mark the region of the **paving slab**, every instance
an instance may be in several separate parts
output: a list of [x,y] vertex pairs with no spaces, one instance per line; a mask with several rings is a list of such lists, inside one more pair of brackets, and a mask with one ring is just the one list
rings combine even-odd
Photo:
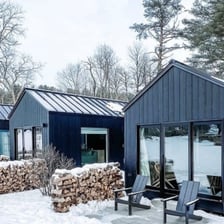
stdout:
[[[152,205],[151,209],[146,209],[134,208],[132,209],[133,215],[131,216],[128,215],[128,206],[126,205],[119,204],[118,207],[118,211],[113,211],[115,210],[111,207],[107,208],[102,212],[105,217],[108,213],[108,216],[114,215],[113,219],[111,221],[112,224],[162,224],[163,222],[163,205],[159,198],[155,200],[152,200]],[[185,218],[183,217],[177,217],[168,215],[167,218],[167,224],[178,224],[185,223]],[[189,219],[189,224],[202,224],[211,223],[209,218],[205,217],[203,217],[201,221],[193,220]],[[169,205],[171,209],[175,209],[175,202],[174,202]],[[203,211],[199,211],[199,215],[203,214]],[[224,218],[219,217],[223,220],[223,222],[218,222],[220,223],[224,223],[224,222]],[[97,219],[100,219],[99,215]],[[205,211],[204,214],[206,214]],[[117,219],[116,217],[117,214]]]

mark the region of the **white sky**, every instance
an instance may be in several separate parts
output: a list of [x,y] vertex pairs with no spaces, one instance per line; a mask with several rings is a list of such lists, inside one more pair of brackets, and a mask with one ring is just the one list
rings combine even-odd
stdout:
[[[81,60],[85,60],[88,56],[92,56],[97,46],[104,44],[111,46],[123,63],[127,57],[127,48],[132,45],[136,38],[136,33],[128,28],[134,23],[144,22],[144,9],[142,5],[142,0],[10,0],[19,4],[25,12],[25,20],[26,36],[22,41],[21,50],[26,53],[32,56],[34,61],[38,61],[44,63],[45,65],[41,72],[42,76],[37,78],[35,85],[43,84],[56,86],[56,73],[65,68],[68,63],[75,63]],[[182,0],[183,4],[189,7],[194,0]],[[144,43],[147,49],[153,46],[148,38]],[[174,58],[180,61],[182,56],[180,55]]]

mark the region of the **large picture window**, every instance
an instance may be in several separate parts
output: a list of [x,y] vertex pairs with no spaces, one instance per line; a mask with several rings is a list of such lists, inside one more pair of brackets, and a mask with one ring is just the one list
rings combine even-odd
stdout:
[[179,126],[181,125],[177,126],[173,126],[165,127],[165,163],[164,180],[165,188],[174,189],[179,189],[179,185],[183,180],[187,180],[188,178],[188,126],[186,125]]
[[194,180],[200,181],[200,192],[206,194],[214,195],[217,196],[221,195],[221,127],[220,123],[216,122],[217,123],[203,124],[195,124],[193,127],[193,131],[194,141],[193,145],[194,153]]
[[84,127],[82,128],[81,129],[81,155],[82,165],[86,164],[95,163],[102,163],[108,161],[108,130],[105,128],[98,128]]
[[139,129],[140,149],[140,174],[150,176],[148,184],[154,187],[159,187],[160,185],[160,133],[159,125],[158,127],[154,126],[155,127],[142,127]]
[[[221,137],[222,133],[221,126],[221,122],[212,122],[208,123],[193,123],[192,129],[189,129],[189,124],[156,126],[139,127],[139,147],[140,151],[139,156],[139,168],[140,174],[149,176],[149,180],[148,185],[159,188],[161,183],[164,183],[163,189],[175,190],[179,189],[183,180],[188,180],[192,175],[193,180],[201,182],[199,192],[203,194],[211,195],[216,197],[220,197],[222,193],[221,165],[222,151]],[[163,172],[164,176],[162,181],[160,180],[161,174],[161,167],[159,166],[163,163],[164,168]],[[189,170],[189,164],[193,164],[192,165]],[[161,162],[160,158],[165,158]]]

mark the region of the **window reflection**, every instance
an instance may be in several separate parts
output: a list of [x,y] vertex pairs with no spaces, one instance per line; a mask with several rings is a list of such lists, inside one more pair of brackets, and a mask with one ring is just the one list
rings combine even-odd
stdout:
[[165,130],[165,170],[164,174],[165,176],[165,187],[171,189],[178,189],[178,184],[182,182],[183,180],[187,180],[188,178],[188,127],[187,125],[183,125],[181,126],[176,126],[166,127]]
[[41,155],[43,147],[42,144],[42,128],[38,127],[36,127],[35,130],[34,142],[35,146],[35,156],[38,157]]
[[210,124],[206,124],[194,125],[194,165],[194,180],[200,181],[200,192],[202,193],[214,195],[221,195],[221,129],[219,123],[214,123]]
[[0,130],[0,155],[3,155],[10,156],[9,138],[9,131],[5,130]]
[[33,153],[32,155],[33,150],[31,149],[33,149],[32,144],[32,129],[25,129],[24,132],[24,157],[25,159],[29,159],[33,157]]
[[108,141],[107,143],[108,135],[108,130],[104,128],[98,128],[85,127],[81,128],[81,153],[82,165],[86,164],[95,163],[102,163],[108,160],[107,155],[108,157]]
[[143,127],[139,129],[140,141],[140,172],[142,175],[146,175],[150,177],[148,182],[148,186],[149,185],[156,187],[160,187],[160,169],[159,165],[160,157],[160,131],[159,127]]
[[23,136],[22,132],[23,133],[22,129],[17,129],[16,132],[16,147],[17,155],[18,159],[23,159]]
[[35,157],[39,157],[42,152],[43,147],[42,140],[42,127],[32,127],[34,128],[16,129],[15,131],[15,135],[16,151],[17,159],[29,159]]

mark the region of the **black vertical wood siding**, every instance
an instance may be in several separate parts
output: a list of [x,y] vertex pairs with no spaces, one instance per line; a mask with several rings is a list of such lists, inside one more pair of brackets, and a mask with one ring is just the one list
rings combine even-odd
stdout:
[[109,132],[109,154],[108,156],[109,162],[114,162],[118,161],[121,165],[123,169],[124,147],[123,149],[124,142],[124,118],[120,117],[113,117],[101,116],[87,115],[77,114],[59,113],[51,112],[49,116],[50,118],[50,122],[49,126],[50,128],[49,132],[50,136],[50,141],[58,150],[66,155],[66,156],[74,158],[75,161],[78,166],[81,165],[81,127],[86,127],[107,128]]
[[[48,117],[48,111],[30,95],[26,93],[23,97],[23,100],[21,100],[16,109],[12,115],[9,120],[10,132],[10,154],[12,159],[15,159],[15,141],[14,130],[18,128],[43,126],[43,123],[48,124],[49,124]],[[49,125],[43,128],[43,146],[45,146],[49,144],[48,139],[49,139],[48,134],[48,127]]]
[[[10,148],[11,158],[15,159],[15,142],[14,130],[18,128],[41,126],[43,129],[43,147],[51,144],[56,147],[59,151],[72,158],[76,161],[77,165],[81,165],[81,127],[87,127],[108,128],[109,132],[109,153],[108,157],[110,162],[118,161],[121,165],[121,168],[123,168],[124,151],[124,118],[122,117],[87,115],[71,113],[49,112],[29,94],[24,94],[22,99],[17,106],[16,109],[10,118]],[[43,128],[43,123],[48,125]]]
[[9,120],[0,120],[0,130],[9,130]]
[[[137,170],[137,126],[140,125],[160,124],[169,123],[178,123],[195,121],[220,120],[224,118],[224,85],[210,81],[209,79],[204,79],[201,75],[197,75],[175,66],[171,66],[169,70],[168,70],[135,101],[129,106],[125,112],[125,168],[128,176],[132,176]],[[130,177],[126,179],[128,185],[128,181],[132,181]]]

